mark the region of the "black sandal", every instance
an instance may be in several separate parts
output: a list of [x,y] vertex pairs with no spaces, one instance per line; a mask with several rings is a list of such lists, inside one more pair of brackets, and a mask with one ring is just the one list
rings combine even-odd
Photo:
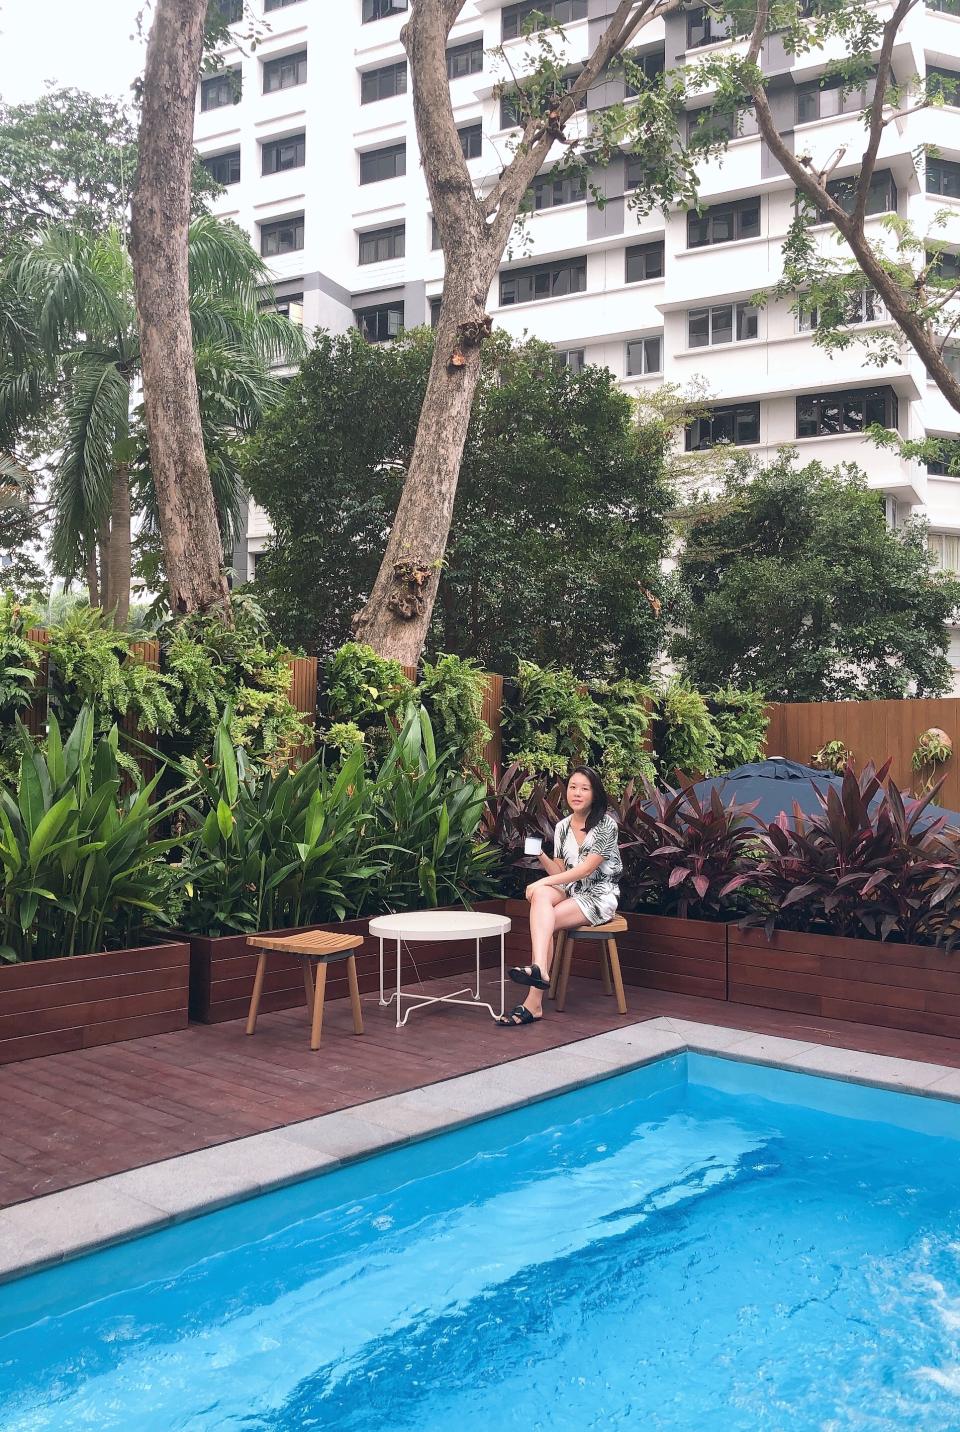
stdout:
[[536,988],[542,990],[550,990],[550,980],[544,977],[538,964],[523,967],[513,967],[508,970],[509,978],[514,982],[523,986]]
[[502,1027],[516,1027],[539,1022],[539,1018],[535,1016],[523,1005],[517,1005],[512,1011],[499,1017],[495,1022]]

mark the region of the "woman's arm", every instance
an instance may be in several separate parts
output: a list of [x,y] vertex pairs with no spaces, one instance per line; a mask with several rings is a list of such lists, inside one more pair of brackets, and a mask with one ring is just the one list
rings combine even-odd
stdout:
[[559,874],[564,868],[562,861],[549,856],[542,850],[537,855],[542,867],[551,875]]
[[593,874],[603,864],[603,857],[599,854],[589,854],[575,866],[569,869],[562,869],[538,880],[533,882],[533,886],[563,887]]

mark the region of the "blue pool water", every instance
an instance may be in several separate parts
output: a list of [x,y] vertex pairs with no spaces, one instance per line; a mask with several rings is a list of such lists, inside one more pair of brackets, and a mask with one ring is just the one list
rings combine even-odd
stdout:
[[956,1106],[690,1054],[270,1195],[0,1288],[0,1426],[4,1431],[208,1432],[212,1429],[458,1432],[632,1430],[640,1432],[927,1432],[960,1429],[960,1114]]

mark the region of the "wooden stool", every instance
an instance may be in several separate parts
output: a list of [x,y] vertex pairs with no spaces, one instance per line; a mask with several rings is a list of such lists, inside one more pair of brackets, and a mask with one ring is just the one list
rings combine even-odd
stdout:
[[348,981],[355,1035],[364,1033],[354,950],[362,944],[362,936],[321,931],[314,931],[288,936],[249,936],[247,944],[260,951],[246,1028],[246,1035],[254,1035],[266,968],[267,956],[272,953],[294,954],[301,957],[307,1008],[311,1015],[311,1050],[317,1050],[320,1044],[324,1005],[327,963],[346,960]]
[[568,983],[573,959],[575,940],[601,940],[600,962],[603,987],[606,994],[615,994],[619,1013],[626,1014],[627,1010],[618,951],[613,935],[628,930],[627,920],[622,916],[616,915],[608,922],[598,925],[586,925],[561,931],[557,933],[549,994],[556,1002],[556,1009],[562,1013],[565,1007]]

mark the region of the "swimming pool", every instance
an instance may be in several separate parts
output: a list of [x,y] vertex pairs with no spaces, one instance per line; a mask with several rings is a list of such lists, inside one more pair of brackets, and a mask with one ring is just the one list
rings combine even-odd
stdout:
[[0,1427],[6,1432],[38,1429],[157,1432],[197,1429],[478,1432],[482,1429],[654,1429],[658,1432],[820,1432],[952,1429],[960,1419],[960,1106],[689,1053],[324,1176],[0,1287]]

